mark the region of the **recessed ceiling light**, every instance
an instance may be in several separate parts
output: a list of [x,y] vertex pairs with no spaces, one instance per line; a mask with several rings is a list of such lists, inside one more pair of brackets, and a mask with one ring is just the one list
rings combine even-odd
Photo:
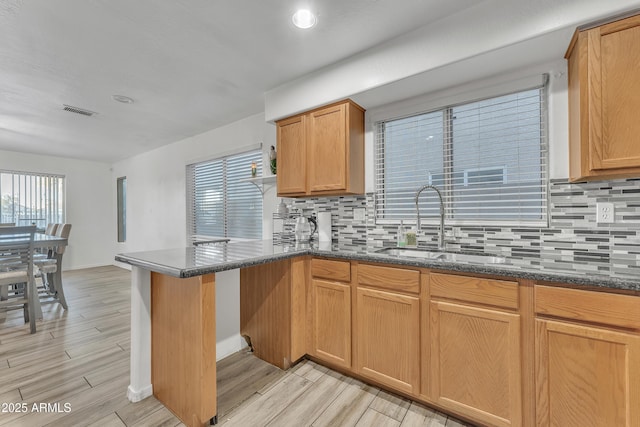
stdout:
[[134,103],[134,100],[131,98],[127,96],[121,95],[112,95],[112,98],[113,100],[121,103],[130,104]]
[[310,11],[306,9],[301,9],[293,14],[292,19],[293,24],[297,27],[303,29],[307,29],[313,27],[317,23],[317,19],[315,15]]

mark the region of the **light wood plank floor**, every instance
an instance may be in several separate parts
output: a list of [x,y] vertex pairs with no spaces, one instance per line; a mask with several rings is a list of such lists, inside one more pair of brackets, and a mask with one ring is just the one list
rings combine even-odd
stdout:
[[[37,323],[37,333],[31,336],[19,310],[0,314],[0,409],[9,412],[0,412],[0,426],[179,426],[183,425],[162,404],[152,397],[135,404],[127,402],[126,391],[129,381],[130,321],[130,272],[109,266],[64,272],[65,290],[70,309],[66,312],[57,304],[43,306],[44,319]],[[459,427],[465,424],[412,402],[345,376],[309,361],[303,361],[286,373],[243,351],[218,362],[218,400],[220,425],[227,427],[287,426],[402,426],[436,426]]]

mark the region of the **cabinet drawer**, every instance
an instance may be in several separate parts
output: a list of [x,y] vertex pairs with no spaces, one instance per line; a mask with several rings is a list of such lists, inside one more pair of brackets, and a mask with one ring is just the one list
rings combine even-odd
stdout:
[[566,288],[543,286],[535,286],[535,313],[541,315],[554,316],[574,320],[597,323],[631,329],[640,329],[640,297]]
[[322,278],[339,281],[347,282],[351,282],[350,262],[346,261],[319,259],[312,259],[311,264],[311,273],[313,277]]
[[420,291],[420,271],[389,267],[359,264],[358,269],[358,284],[372,286],[380,288],[418,294]]
[[482,278],[438,273],[430,273],[430,292],[432,297],[444,298],[475,303],[485,304],[510,309],[517,310],[519,305],[518,300],[518,283],[516,282]]

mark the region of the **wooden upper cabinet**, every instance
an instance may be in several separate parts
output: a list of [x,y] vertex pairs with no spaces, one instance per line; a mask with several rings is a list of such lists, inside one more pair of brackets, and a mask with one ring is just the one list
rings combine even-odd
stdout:
[[347,184],[347,164],[346,164],[348,144],[345,144],[346,123],[345,104],[340,104],[309,113],[309,138],[308,142],[309,178],[308,183],[310,192],[319,192],[335,190],[346,190]]
[[569,101],[570,180],[574,181],[636,176],[640,176],[640,121],[636,117],[640,107],[640,33],[640,14],[597,27],[576,32],[565,57],[568,61]]
[[276,177],[277,181],[278,194],[289,195],[304,195],[306,191],[306,115],[300,115],[277,122],[277,129],[278,150],[277,169],[277,173]]
[[291,197],[300,196],[364,194],[364,110],[349,99],[277,122],[278,158],[278,171],[277,175],[278,195]]

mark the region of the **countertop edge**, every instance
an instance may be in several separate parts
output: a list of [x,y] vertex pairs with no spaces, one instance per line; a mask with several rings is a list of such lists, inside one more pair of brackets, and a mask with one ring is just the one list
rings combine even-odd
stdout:
[[328,258],[390,264],[438,270],[491,275],[553,283],[561,283],[598,288],[605,290],[616,290],[640,292],[640,278],[636,281],[629,279],[575,274],[559,271],[537,271],[517,266],[509,268],[502,267],[498,264],[475,264],[421,259],[399,258],[383,254],[367,253],[356,253],[345,251],[325,250],[313,248],[303,248],[281,253],[250,257],[244,259],[218,263],[200,267],[186,268],[182,269],[146,261],[126,254],[119,254],[115,256],[116,261],[122,262],[137,267],[179,278],[186,278],[229,270],[254,266],[291,258],[308,255]]

